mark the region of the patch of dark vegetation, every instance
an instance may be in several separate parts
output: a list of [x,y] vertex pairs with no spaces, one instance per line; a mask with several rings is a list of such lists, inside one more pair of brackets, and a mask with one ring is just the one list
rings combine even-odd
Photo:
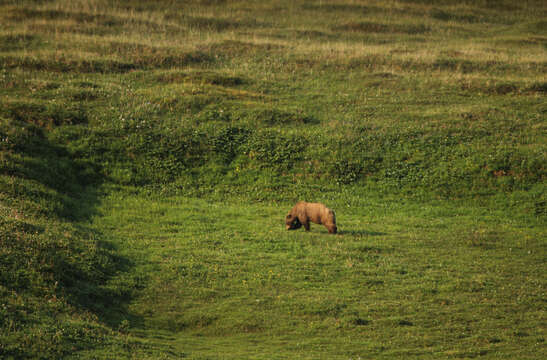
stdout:
[[93,91],[85,90],[81,90],[79,91],[75,91],[70,94],[70,98],[74,101],[80,101],[78,102],[85,101],[92,101],[97,99],[100,97],[97,92]]
[[227,0],[195,0],[196,3],[200,5],[207,6],[213,6],[224,5],[229,1]]
[[407,320],[403,319],[403,320],[398,321],[398,325],[403,326],[412,326],[415,324],[411,321]]
[[178,55],[158,56],[142,56],[133,58],[131,62],[108,59],[89,59],[47,58],[38,58],[7,56],[0,57],[0,68],[9,69],[19,68],[28,70],[58,72],[99,73],[103,74],[110,73],[126,73],[131,71],[141,69],[178,67],[193,64],[200,64],[212,61],[212,58],[206,54],[198,52],[192,53],[183,53]]
[[32,89],[36,91],[47,91],[59,89],[62,85],[61,84],[57,82],[47,81],[37,81],[32,83]]
[[176,83],[187,82],[203,84],[207,84],[228,87],[234,87],[249,83],[248,79],[238,76],[231,76],[211,71],[199,71],[195,72],[172,72],[160,74],[155,78],[162,83]]
[[[382,71],[387,65],[394,71],[398,72],[417,71],[445,71],[465,73],[474,73],[481,72],[498,73],[502,74],[508,71],[523,72],[531,71],[538,72],[544,71],[547,67],[547,64],[539,63],[522,63],[520,64],[501,62],[493,60],[489,61],[468,60],[459,58],[445,57],[441,57],[432,62],[424,62],[417,59],[400,59],[395,57],[375,55],[368,55],[350,59],[346,61],[341,61],[327,66],[348,69],[360,69],[367,70],[371,72],[378,71]],[[318,66],[315,62],[308,62],[309,67],[314,67]]]
[[389,249],[372,246],[368,246],[364,245],[365,246],[358,246],[356,249],[356,251],[363,253],[373,253],[378,254],[386,252],[392,252],[392,249]]
[[292,33],[296,36],[296,38],[304,39],[325,40],[334,40],[338,38],[338,35],[322,31],[314,30],[297,30]]
[[401,76],[396,74],[384,72],[377,72],[379,73],[374,73],[364,79],[367,87],[385,88],[394,87],[398,86]]
[[4,52],[21,50],[28,49],[35,49],[41,45],[42,45],[43,41],[41,37],[36,35],[24,34],[11,34],[7,35],[0,35],[0,51]]
[[543,200],[535,200],[533,205],[533,212],[535,216],[542,217],[546,217],[547,215],[547,201]]
[[58,72],[72,72],[95,73],[122,73],[137,69],[136,64],[107,59],[85,60],[76,60],[64,58],[54,59],[44,59],[25,57],[4,56],[0,58],[0,67],[7,69],[21,68],[27,70]]
[[443,21],[461,22],[468,23],[474,23],[482,21],[480,16],[476,14],[466,14],[451,12],[445,10],[439,9],[434,9],[430,12],[430,16],[435,19]]
[[527,86],[521,83],[506,82],[492,83],[488,81],[461,81],[460,86],[461,90],[485,94],[492,95],[522,94],[537,93],[545,93],[547,90],[547,83],[537,82]]
[[136,69],[159,68],[163,68],[180,67],[192,64],[208,63],[212,61],[212,57],[205,53],[200,51],[188,52],[183,52],[174,50],[167,48],[151,46],[142,44],[118,42],[111,42],[104,50],[104,55],[115,53],[122,58],[130,60]]
[[400,75],[388,72],[380,72],[371,74],[372,79],[373,78],[386,79],[396,79],[401,77]]
[[174,21],[190,29],[194,29],[204,31],[220,32],[230,30],[242,28],[249,28],[262,27],[265,25],[254,19],[236,19],[213,17],[191,16],[175,12],[166,14],[164,18],[169,21]]
[[473,61],[454,58],[441,58],[436,60],[433,64],[433,68],[439,70],[456,71],[460,72],[467,73],[480,70],[479,63]]
[[73,84],[81,88],[88,89],[96,89],[101,87],[97,84],[92,82],[86,81],[80,81]]
[[173,51],[169,48],[154,46],[143,44],[131,42],[125,42],[113,41],[104,45],[101,50],[101,54],[118,54],[124,57],[157,57],[161,56],[165,54],[172,55]]
[[547,48],[547,38],[545,37],[540,37],[530,36],[532,37],[521,38],[517,38],[498,40],[495,42],[503,45],[518,46],[536,46],[540,45],[544,47],[545,48]]
[[509,83],[504,83],[500,84],[497,84],[490,90],[494,93],[498,95],[505,95],[511,93],[518,92],[519,90],[519,86],[515,84]]
[[358,317],[353,319],[352,319],[351,323],[356,326],[366,326],[371,324],[371,321],[367,319],[359,318]]
[[526,89],[528,90],[528,91],[540,93],[546,93],[547,91],[547,82],[537,82],[535,83],[534,83]]
[[528,31],[531,33],[544,36],[546,32],[547,28],[547,20],[543,20],[541,21],[535,22],[528,25]]
[[239,114],[240,118],[253,125],[262,124],[269,126],[282,125],[280,126],[288,125],[309,124],[318,123],[317,119],[302,112],[295,112],[287,111],[271,107],[272,108],[264,108],[250,109]]
[[519,93],[523,90],[521,85],[514,83],[507,82],[497,83],[493,84],[487,81],[480,82],[478,81],[465,81],[460,83],[460,88],[465,91],[469,91],[479,93],[493,95],[504,95],[512,93]]
[[[126,29],[142,29],[142,31],[176,34],[183,32],[180,27],[173,26],[140,19],[133,17],[119,17],[106,14],[93,14],[82,12],[73,12],[58,10],[46,10],[32,9],[24,7],[8,11],[5,18],[13,22],[27,21],[31,19],[42,19],[46,22],[34,23],[29,23],[28,28],[36,32],[43,33],[74,33],[90,35],[101,35],[116,34],[120,33]],[[73,23],[65,23],[70,20]]]
[[302,9],[307,10],[321,11],[328,12],[349,12],[353,14],[367,14],[380,12],[386,10],[379,7],[371,6],[367,6],[359,4],[328,3],[321,3],[305,3],[301,5]]
[[[163,10],[169,10],[169,12],[179,12],[182,10],[186,11],[188,9],[184,6],[195,6],[210,7],[226,5],[228,2],[228,0],[187,0],[181,3],[181,2],[162,1],[161,4]],[[116,3],[117,8],[121,10],[129,10],[139,12],[156,11],[158,8],[158,2],[152,2],[144,0],[134,0],[130,2],[124,2]]]
[[513,24],[516,20],[502,14],[489,11],[482,11],[475,8],[473,11],[450,11],[445,9],[435,8],[429,12],[430,17],[434,19],[446,22],[465,24],[485,23],[502,24]]
[[229,58],[243,56],[253,56],[261,58],[266,57],[282,49],[283,45],[271,44],[258,44],[233,40],[226,40],[222,42],[213,44],[207,47],[202,49],[202,51],[211,55],[212,56],[225,57]]
[[[510,12],[521,10],[523,9],[523,4],[519,3],[509,0],[482,0],[478,5],[490,10],[494,10]],[[475,4],[475,3],[471,1],[470,4]]]
[[455,6],[466,5],[485,8],[490,10],[513,11],[519,10],[523,7],[514,3],[516,2],[509,0],[479,0],[475,1],[471,0],[407,0],[398,0],[398,2],[405,3],[414,4],[418,4],[434,6]]
[[106,14],[93,14],[82,12],[73,12],[58,10],[48,10],[32,9],[23,7],[21,8],[9,10],[5,17],[10,20],[15,21],[23,21],[31,19],[43,19],[48,21],[63,20],[72,20],[81,24],[93,24],[100,26],[118,28],[125,26],[141,26],[156,29],[164,28],[164,26],[151,22],[130,17],[126,18],[113,16]]
[[32,19],[59,20],[63,20],[72,19],[79,22],[89,22],[93,21],[99,17],[98,15],[94,15],[85,13],[75,13],[67,12],[60,10],[44,10],[23,7],[9,10],[5,17],[10,20],[17,21],[22,21]]
[[214,62],[213,58],[204,53],[200,52],[192,52],[188,53],[182,53],[178,55],[164,56],[157,57],[153,56],[138,58],[134,59],[134,63],[140,68],[144,69],[153,67],[160,68],[181,67],[193,64],[204,64]]
[[33,23],[28,25],[28,29],[33,32],[43,34],[57,34],[61,33],[70,34],[70,33],[75,34],[102,36],[117,34],[121,31],[121,27],[105,26],[101,26],[93,24],[76,24],[54,23]]
[[407,34],[414,35],[427,33],[431,31],[430,27],[424,24],[388,24],[372,22],[352,22],[344,25],[336,26],[331,29],[334,31],[346,31],[351,32],[374,33],[381,33],[385,34],[389,33],[398,34]]
[[466,59],[447,57],[441,57],[434,61],[431,65],[422,64],[434,70],[448,71],[465,73],[484,72],[492,71],[501,72],[525,70],[526,69],[539,71],[547,65],[538,63],[520,64],[512,64],[500,62],[494,60],[486,61],[466,60]]
[[0,113],[5,117],[46,128],[51,128],[55,126],[81,124],[87,123],[88,119],[84,109],[78,106],[74,107],[60,105],[48,103],[48,104],[33,102],[16,101],[5,103]]

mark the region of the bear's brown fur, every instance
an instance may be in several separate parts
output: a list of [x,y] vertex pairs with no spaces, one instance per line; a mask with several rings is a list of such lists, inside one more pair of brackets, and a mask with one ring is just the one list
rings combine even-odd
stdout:
[[324,205],[320,203],[311,203],[300,201],[292,208],[286,217],[285,221],[287,230],[293,230],[304,226],[306,231],[310,231],[310,221],[319,224],[323,224],[331,234],[336,234],[337,230],[335,215],[335,213]]

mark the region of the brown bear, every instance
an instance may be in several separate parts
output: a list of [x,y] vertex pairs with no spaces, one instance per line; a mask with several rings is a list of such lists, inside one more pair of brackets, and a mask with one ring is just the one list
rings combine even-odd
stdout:
[[287,230],[299,229],[302,225],[308,232],[310,229],[310,221],[319,224],[323,224],[331,234],[337,234],[337,228],[336,224],[335,213],[324,205],[320,203],[311,203],[300,201],[293,207],[286,217],[285,221]]

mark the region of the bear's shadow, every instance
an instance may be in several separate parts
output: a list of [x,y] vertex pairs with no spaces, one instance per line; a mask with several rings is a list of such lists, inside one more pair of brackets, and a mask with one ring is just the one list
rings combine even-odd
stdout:
[[349,229],[351,230],[339,230],[338,233],[340,235],[344,235],[363,236],[376,236],[387,235],[387,233],[381,232],[372,231],[364,230],[353,230]]

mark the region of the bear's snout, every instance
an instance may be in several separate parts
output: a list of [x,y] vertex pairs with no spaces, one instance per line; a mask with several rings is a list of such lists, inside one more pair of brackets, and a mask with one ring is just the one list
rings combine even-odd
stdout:
[[289,222],[288,220],[286,223],[286,230],[292,230],[299,229],[302,225],[298,219],[299,218],[297,218],[292,221]]

